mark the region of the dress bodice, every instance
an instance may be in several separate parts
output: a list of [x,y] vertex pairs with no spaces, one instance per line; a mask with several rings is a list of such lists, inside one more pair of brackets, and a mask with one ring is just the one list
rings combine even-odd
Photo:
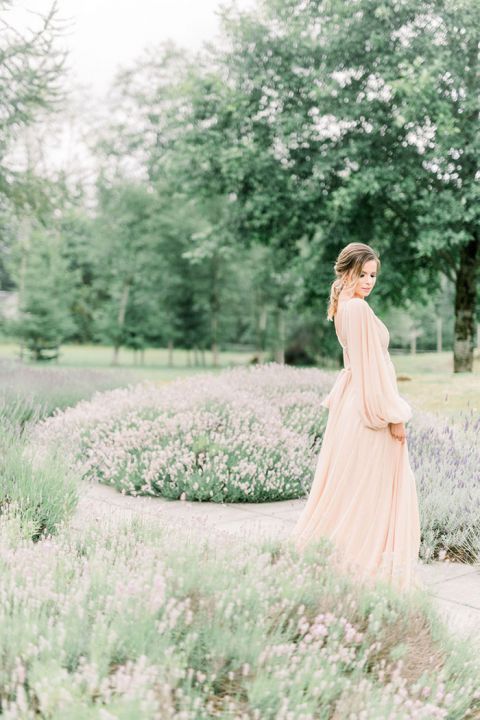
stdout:
[[[347,344],[345,327],[342,321],[342,315],[344,307],[351,299],[338,300],[337,312],[334,318],[334,324],[337,337],[343,349],[343,360],[345,369],[350,369],[350,361],[348,351],[348,344]],[[365,300],[363,300],[368,307],[369,311],[374,319],[378,330],[379,339],[386,358],[391,362],[391,359],[388,351],[390,339],[390,335],[387,327],[374,312]]]
[[395,369],[388,350],[389,340],[389,331],[363,298],[351,298],[340,300],[335,317],[335,327],[338,339],[343,349],[344,368],[340,371],[330,392],[320,404],[330,409],[340,408],[343,397],[350,392],[354,393],[356,410],[363,419],[365,426],[374,429],[384,428],[390,423],[404,422],[411,418],[412,412],[407,402],[399,395]]

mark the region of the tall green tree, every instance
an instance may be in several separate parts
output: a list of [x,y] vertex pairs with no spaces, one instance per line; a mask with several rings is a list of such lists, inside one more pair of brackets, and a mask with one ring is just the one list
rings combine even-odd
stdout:
[[141,349],[145,343],[145,329],[143,321],[149,316],[139,307],[134,308],[133,302],[142,303],[146,297],[139,292],[143,283],[148,281],[148,270],[151,260],[149,241],[149,221],[151,212],[152,198],[141,184],[126,181],[112,185],[105,183],[101,178],[98,185],[99,195],[99,204],[95,227],[96,242],[93,248],[94,265],[96,269],[95,291],[100,298],[96,311],[95,321],[97,339],[113,344],[112,364],[118,364],[120,347],[132,342],[128,318],[130,312],[139,318],[136,329],[136,344]]
[[62,251],[62,239],[56,228],[46,232],[39,224],[32,229],[31,236],[32,243],[22,281],[23,285],[19,306],[19,318],[11,323],[8,329],[21,339],[22,344],[36,361],[47,359],[57,355],[61,344],[70,338],[76,329],[70,310],[70,299],[73,287],[73,280],[68,271],[68,263]]
[[188,127],[192,114],[192,101],[199,99],[193,60],[183,51],[168,43],[159,47],[157,52],[147,52],[129,68],[117,76],[112,94],[115,103],[109,121],[95,145],[106,179],[114,184],[116,178],[135,172],[152,194],[153,207],[150,221],[152,253],[148,271],[150,278],[155,278],[156,294],[151,279],[147,281],[157,299],[162,320],[159,324],[168,345],[172,362],[174,346],[180,343],[186,348],[204,350],[210,345],[214,365],[218,363],[219,346],[228,334],[230,310],[224,299],[232,294],[235,249],[225,221],[229,213],[228,205],[230,201],[212,181],[196,184],[191,168],[192,163],[202,163],[202,158],[216,153],[210,135],[208,147],[192,147]]
[[63,250],[73,284],[72,291],[69,301],[70,310],[76,326],[75,334],[72,339],[76,342],[82,343],[93,342],[95,338],[94,318],[99,302],[96,285],[97,275],[102,273],[101,269],[96,264],[97,255],[96,244],[99,239],[96,229],[95,220],[79,202],[62,208],[61,214],[57,221],[58,227],[63,239]]
[[[344,207],[357,224],[367,207],[380,248],[399,261],[398,277],[408,288],[419,279],[416,270],[428,264],[455,282],[454,371],[472,371],[480,253],[480,192],[478,162],[480,147],[479,117],[480,105],[480,5],[474,0],[428,0],[386,4],[377,0],[363,0],[359,3],[333,2],[322,4],[324,22],[322,36],[328,40],[323,64],[327,80],[319,89],[318,96],[321,106],[328,102],[336,118],[347,126],[340,142],[349,179],[337,194],[337,208]],[[424,273],[428,291],[431,287],[431,275]]]
[[[194,121],[202,107],[206,110],[203,125],[193,123],[191,171],[208,185],[214,177],[222,191],[235,196],[230,219],[239,239],[268,244],[288,267],[306,241],[312,248],[311,274],[305,278],[305,298],[325,301],[334,259],[341,246],[354,240],[370,243],[379,251],[384,265],[379,295],[384,305],[405,303],[408,298],[419,300],[437,286],[440,271],[456,283],[454,371],[472,370],[479,254],[478,221],[478,170],[474,159],[478,154],[478,62],[480,7],[475,0],[409,0],[388,4],[381,0],[262,0],[252,12],[224,11],[223,24],[227,40],[213,55],[214,79],[198,84],[205,99],[193,104]],[[216,152],[198,162],[198,147],[213,147],[215,139]]]

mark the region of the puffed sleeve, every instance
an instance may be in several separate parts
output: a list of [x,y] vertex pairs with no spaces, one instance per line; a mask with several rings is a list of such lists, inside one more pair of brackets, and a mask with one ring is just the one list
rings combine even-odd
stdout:
[[407,422],[412,416],[411,406],[399,395],[394,367],[389,357],[385,353],[380,340],[379,332],[372,309],[364,299],[354,298],[346,303],[345,314],[345,332],[348,355],[350,360],[353,387],[361,416],[366,426],[372,429],[383,429],[390,423]]

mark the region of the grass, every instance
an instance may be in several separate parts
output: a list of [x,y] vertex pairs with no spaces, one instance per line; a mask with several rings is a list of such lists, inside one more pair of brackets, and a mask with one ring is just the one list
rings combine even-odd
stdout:
[[414,408],[432,412],[439,412],[453,417],[459,410],[480,409],[480,356],[477,351],[474,358],[474,373],[453,373],[453,353],[449,352],[442,353],[428,353],[413,355],[392,355],[392,360],[396,369],[399,390],[411,403]]
[[[188,375],[203,372],[219,372],[226,367],[247,364],[254,355],[249,352],[218,352],[219,365],[214,367],[211,352],[205,352],[206,365],[193,365],[193,353],[182,349],[175,349],[173,355],[173,366],[168,366],[168,350],[161,348],[151,348],[146,350],[144,354],[144,365],[136,364],[133,351],[125,349],[120,349],[118,365],[112,367],[112,347],[97,345],[62,345],[59,361],[40,365],[31,361],[25,361],[25,366],[47,368],[54,372],[58,369],[67,368],[84,368],[101,369],[114,373],[120,369],[131,378],[131,382],[140,381],[144,379],[160,382],[164,382]],[[0,343],[0,359],[13,360],[18,359],[19,347],[17,343]]]
[[[391,354],[397,373],[399,389],[415,408],[453,415],[459,410],[480,409],[480,353],[476,350],[473,373],[453,373],[453,353],[449,351],[440,353]],[[250,352],[219,352],[219,365],[214,367],[210,351],[205,353],[207,362],[206,366],[188,364],[188,352],[182,349],[174,349],[174,366],[168,366],[168,350],[160,348],[146,349],[144,365],[135,364],[133,351],[121,349],[119,366],[111,366],[112,351],[110,347],[95,345],[64,345],[58,363],[39,366],[34,363],[25,363],[29,368],[47,370],[53,374],[62,369],[71,368],[83,368],[102,369],[105,373],[115,375],[121,370],[125,384],[148,379],[159,384],[194,374],[206,372],[216,374],[226,367],[248,364],[254,355]],[[0,342],[0,358],[13,359],[18,356],[19,344]],[[192,363],[194,353],[190,353]]]

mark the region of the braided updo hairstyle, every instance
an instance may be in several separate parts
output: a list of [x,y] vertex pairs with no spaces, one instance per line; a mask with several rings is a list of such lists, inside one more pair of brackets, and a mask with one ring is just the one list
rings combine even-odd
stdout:
[[378,254],[369,246],[363,243],[353,242],[344,247],[340,252],[334,265],[334,269],[336,277],[331,286],[329,303],[327,313],[327,318],[332,321],[337,311],[338,302],[338,298],[342,290],[353,290],[361,274],[364,264],[371,260],[377,261],[377,271],[380,271],[381,264]]

